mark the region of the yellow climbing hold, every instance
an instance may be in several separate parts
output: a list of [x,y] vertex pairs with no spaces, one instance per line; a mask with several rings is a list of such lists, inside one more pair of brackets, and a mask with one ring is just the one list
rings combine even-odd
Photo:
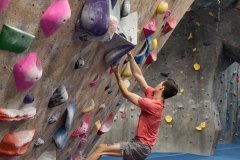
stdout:
[[184,89],[182,87],[180,90],[180,93],[184,93]]
[[141,32],[141,30],[139,29],[137,29],[137,33]]
[[93,128],[92,133],[94,133],[94,134],[98,132],[98,131],[101,127],[101,123],[98,119],[94,124]]
[[165,116],[165,120],[167,123],[171,123],[172,121],[172,117],[170,115],[166,115],[168,116]]
[[198,126],[197,125],[196,130],[201,131],[202,129],[202,128]]
[[209,12],[209,15],[213,17],[214,17],[216,16],[212,13],[214,12]]
[[204,80],[204,77],[202,75],[200,79],[203,80]]
[[160,14],[161,14],[165,13],[168,9],[168,3],[163,1],[161,1],[158,5],[157,9],[157,13]]
[[199,69],[200,71],[200,65],[197,63],[196,62],[193,66],[194,70],[198,71]]
[[131,77],[132,75],[131,69],[130,66],[130,62],[127,62],[125,67],[121,75],[121,76],[126,77]]
[[90,106],[84,106],[82,110],[82,113],[87,113],[92,111],[92,109],[93,111],[95,107],[95,103],[93,99],[91,99],[90,102]]
[[151,50],[155,50],[157,48],[158,42],[156,38],[155,37],[152,41],[152,45]]
[[188,40],[191,40],[193,38],[192,33],[193,32],[189,33]]
[[200,131],[204,129],[206,126],[206,122],[202,122],[199,124],[200,125],[196,127],[196,130]]
[[206,122],[202,122],[200,125],[200,126],[203,130],[206,126]]
[[72,149],[71,147],[67,149],[67,153],[71,153]]

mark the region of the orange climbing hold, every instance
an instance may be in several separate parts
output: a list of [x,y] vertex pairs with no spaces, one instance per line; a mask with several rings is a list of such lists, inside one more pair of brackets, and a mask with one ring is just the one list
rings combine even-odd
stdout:
[[12,133],[9,133],[4,136],[0,143],[0,155],[11,156],[17,156],[22,155],[27,152],[28,149],[32,141],[33,137],[35,133],[35,129],[31,130],[29,130]]

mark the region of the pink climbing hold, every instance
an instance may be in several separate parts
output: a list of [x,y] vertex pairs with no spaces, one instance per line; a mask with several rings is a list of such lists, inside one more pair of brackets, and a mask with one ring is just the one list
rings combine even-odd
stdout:
[[50,6],[44,13],[42,17],[41,18],[41,26],[45,36],[48,37],[49,37],[65,23],[71,16],[71,9],[68,0],[55,0]]
[[114,114],[111,112],[104,122],[102,123],[101,127],[98,131],[98,135],[101,135],[109,131],[111,128],[113,124],[114,118]]
[[164,14],[164,18],[162,19],[165,19],[169,17],[171,15],[171,11],[169,10],[167,10]]
[[0,0],[0,14],[4,12],[8,6],[11,0]]
[[89,131],[90,123],[90,113],[91,112],[87,113],[84,119],[81,123],[81,125],[74,130],[71,136],[74,138],[79,137],[77,136],[82,137],[83,137],[87,135]]
[[154,17],[148,24],[144,26],[143,30],[146,38],[153,34],[154,32],[155,34],[156,28],[156,20]]
[[163,33],[167,33],[176,27],[177,23],[176,18],[172,18],[168,20],[165,25],[162,31]]
[[16,63],[13,68],[13,72],[15,80],[17,90],[24,90],[30,87],[34,84],[41,78],[43,69],[42,70],[42,65],[38,57],[37,53],[34,52],[30,53],[21,59],[17,62]]
[[153,50],[147,58],[145,62],[145,64],[151,64],[152,62],[157,60],[157,53],[154,49],[154,52]]

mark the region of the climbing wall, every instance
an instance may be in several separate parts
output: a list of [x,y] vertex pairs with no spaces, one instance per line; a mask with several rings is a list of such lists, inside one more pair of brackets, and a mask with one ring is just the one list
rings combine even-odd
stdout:
[[[234,8],[236,4],[234,0],[221,0],[219,5],[218,1],[196,0],[189,11],[185,15],[162,50],[158,53],[157,61],[148,68],[144,75],[149,85],[154,87],[160,82],[168,78],[174,79],[179,84],[179,92],[177,96],[166,101],[166,107],[163,116],[156,145],[152,151],[165,152],[180,152],[207,155],[213,154],[215,147],[217,143],[226,143],[239,139],[239,103],[238,98],[239,94],[238,90],[239,58],[240,39],[239,25],[240,12]],[[126,102],[122,106],[117,114],[115,124],[112,128],[111,133],[105,134],[99,143],[114,143],[122,140],[127,141],[133,137],[137,123],[140,110],[135,108],[130,102]],[[139,86],[135,86],[132,91],[144,97]],[[164,120],[167,115],[172,116],[172,122],[168,123]],[[205,127],[196,128],[205,123]],[[125,118],[120,117],[126,114]]]
[[[27,116],[22,116],[23,121],[0,121],[0,140],[7,134],[21,131],[35,129],[35,133],[33,137],[33,143],[26,143],[31,146],[24,155],[14,158],[17,159],[36,159],[45,155],[59,160],[65,159],[80,150],[85,153],[89,152],[99,137],[96,136],[96,128],[111,112],[115,114],[123,101],[117,85],[114,76],[109,73],[109,69],[104,62],[104,55],[112,49],[117,47],[122,44],[121,40],[113,38],[110,42],[92,42],[79,40],[76,33],[75,26],[84,3],[83,1],[73,0],[69,1],[70,12],[67,6],[64,11],[69,14],[63,15],[61,11],[58,18],[61,19],[55,27],[60,27],[57,25],[64,25],[54,32],[46,26],[44,33],[40,27],[44,28],[44,24],[40,22],[41,17],[47,13],[47,9],[53,1],[50,0],[40,1],[25,0],[25,1],[8,0],[0,2],[5,5],[0,7],[0,29],[6,24],[28,33],[21,36],[22,40],[18,40],[17,44],[23,44],[24,47],[20,49],[16,47],[12,50],[20,53],[11,52],[0,50],[0,107],[7,109],[25,109],[31,107],[37,108],[35,117]],[[156,9],[157,5],[161,0],[142,1],[132,0],[131,12],[138,11],[138,43],[134,50],[134,54],[137,54],[141,49],[145,41],[145,37],[143,33],[142,28],[149,22],[152,17],[157,17],[157,30],[154,36],[159,40],[158,51],[162,48],[171,33],[161,33],[161,27],[167,21],[163,21],[163,15],[156,15]],[[42,76],[39,62],[37,62],[39,77],[32,77],[37,83],[26,89],[24,88],[20,91],[16,89],[15,79],[13,72],[15,63],[31,52],[36,52],[42,65]],[[86,142],[84,146],[79,147],[80,137],[72,138],[71,134],[77,126],[81,126],[81,121],[87,116],[82,110],[88,107],[96,106],[90,115],[90,134],[85,138]],[[194,0],[189,0],[179,1],[169,0],[168,3],[172,11],[171,16],[176,18],[177,24]],[[67,90],[60,94],[68,92],[68,101],[56,107],[49,108],[49,101],[56,89],[63,84]],[[57,149],[53,141],[53,135],[60,126],[68,140],[62,149]],[[36,147],[32,144],[40,137],[45,143],[40,146]],[[81,58],[81,67],[76,69],[75,63]],[[48,123],[49,119],[57,122],[50,124]],[[100,106],[106,106],[99,112]],[[29,97],[24,101],[25,95],[29,95]],[[26,37],[33,42],[25,41]],[[70,123],[73,117],[73,123],[71,128]],[[1,37],[1,42],[7,40]],[[1,159],[8,159],[8,157],[1,157]],[[62,0],[66,4],[68,0]],[[61,101],[66,98],[66,94]],[[30,135],[26,132],[26,137]],[[58,140],[63,141],[60,137]],[[124,60],[125,56],[121,62],[121,64]],[[30,112],[27,109],[26,113]]]

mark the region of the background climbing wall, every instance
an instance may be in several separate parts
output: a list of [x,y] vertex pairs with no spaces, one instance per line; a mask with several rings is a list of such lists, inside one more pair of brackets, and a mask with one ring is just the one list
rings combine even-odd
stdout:
[[[148,68],[147,72],[145,72],[145,77],[149,85],[155,86],[161,81],[166,79],[167,77],[172,78],[179,84],[179,92],[177,96],[166,101],[166,108],[164,112],[164,116],[171,115],[173,119],[172,124],[167,124],[163,118],[162,122],[157,143],[153,150],[163,152],[185,152],[197,154],[208,155],[212,154],[217,143],[225,143],[239,139],[239,89],[238,91],[239,84],[237,79],[239,72],[239,64],[234,62],[239,62],[240,46],[240,33],[238,28],[240,27],[240,12],[234,9],[234,4],[236,4],[234,0],[221,0],[219,8],[218,1],[196,0],[191,8],[191,11],[187,12],[181,22],[177,27],[170,38],[167,43],[158,55],[158,60]],[[135,129],[137,126],[138,116],[140,112],[138,109],[130,110],[133,106],[128,101],[121,106],[126,110],[121,109],[117,114],[118,118],[115,123],[110,132],[103,136],[99,143],[114,143],[122,140],[126,141],[131,139],[134,135]],[[194,128],[202,122],[206,122],[206,128],[200,132]],[[198,63],[201,67],[199,71],[195,71],[193,67],[193,63]],[[138,85],[132,90],[143,96]],[[125,119],[122,119],[120,111],[123,111],[127,114]],[[192,33],[192,38],[189,37],[190,33]]]
[[[26,0],[22,1],[12,0],[6,11],[0,15],[0,28],[4,24],[8,24],[32,34],[36,37],[28,51],[21,54],[16,54],[0,50],[0,106],[4,108],[13,108],[18,109],[25,107],[22,100],[27,93],[33,93],[35,100],[31,105],[37,108],[37,113],[34,119],[20,122],[0,122],[0,139],[5,133],[35,128],[36,132],[34,137],[34,141],[39,137],[46,141],[42,146],[35,148],[31,145],[29,151],[24,155],[15,159],[36,159],[45,151],[53,151],[56,149],[52,141],[53,132],[64,123],[64,118],[63,113],[68,103],[77,103],[77,108],[73,125],[73,129],[79,124],[83,116],[80,111],[83,106],[88,104],[91,98],[93,98],[97,108],[102,104],[106,105],[104,112],[99,117],[91,116],[91,126],[98,118],[101,122],[110,112],[116,113],[119,108],[118,104],[121,97],[113,75],[109,75],[107,68],[104,62],[103,58],[109,46],[118,46],[117,42],[113,43],[109,42],[84,42],[80,41],[74,36],[75,32],[75,24],[79,15],[84,2],[77,0],[73,0],[69,1],[71,9],[71,17],[62,28],[57,31],[54,35],[49,38],[45,38],[39,26],[41,16],[51,3],[51,0],[39,1]],[[17,91],[15,85],[14,78],[12,72],[13,66],[15,62],[28,53],[33,51],[38,53],[39,57],[43,64],[43,75],[40,81],[35,85],[25,91]],[[144,25],[148,23],[151,18],[157,16],[157,31],[155,35],[159,41],[158,51],[161,49],[171,33],[163,34],[160,31],[163,24],[162,16],[156,15],[156,6],[161,0],[155,0],[141,1],[133,0],[131,11],[138,11],[139,17],[139,29],[142,29]],[[69,98],[67,103],[51,109],[47,108],[48,102],[55,89],[61,84],[65,85],[69,94]],[[172,16],[179,21],[194,0],[189,0],[179,1],[169,0],[169,6],[172,11]],[[57,149],[57,160],[65,159],[75,151],[76,151],[79,139],[71,139],[69,134],[67,144],[63,150]],[[139,32],[138,39],[139,43],[135,48],[135,54],[140,50],[145,40],[143,32]],[[85,60],[85,66],[78,70],[74,70],[75,63],[80,56]],[[50,125],[46,122],[53,113],[60,114],[60,119],[55,123]],[[96,135],[90,135],[87,139],[87,151],[93,147],[92,141]],[[100,77],[99,83],[94,87],[90,87],[89,84],[97,75]],[[113,92],[107,95],[103,90],[108,86],[112,87]]]

